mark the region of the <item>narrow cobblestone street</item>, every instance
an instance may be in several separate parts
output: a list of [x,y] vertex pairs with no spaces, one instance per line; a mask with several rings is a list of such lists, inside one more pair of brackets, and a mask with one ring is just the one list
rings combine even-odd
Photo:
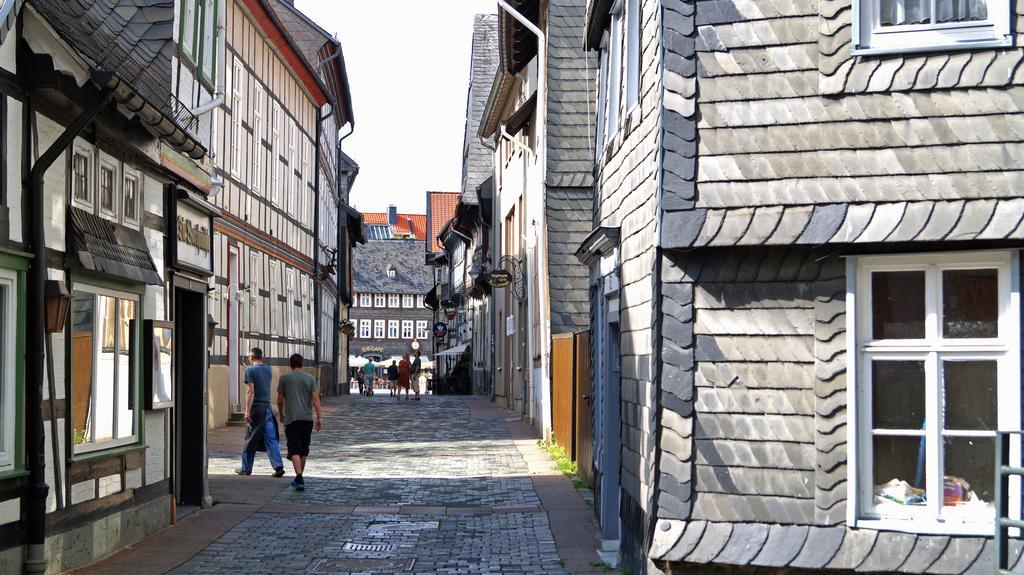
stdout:
[[[582,573],[595,571],[593,524],[583,500],[566,479],[547,466],[533,440],[513,437],[518,420],[484,400],[429,396],[420,401],[401,401],[380,395],[372,398],[358,397],[327,403],[324,430],[314,434],[312,452],[305,475],[307,490],[299,493],[287,486],[293,471],[286,461],[287,477],[273,480],[266,454],[259,453],[252,477],[233,476],[239,458],[229,439],[211,443],[210,468],[214,508],[192,514],[164,533],[165,537],[214,512],[235,510],[235,524],[218,532],[179,560],[141,565],[142,572],[205,573]],[[161,549],[159,534],[86,571],[95,573],[138,572],[139,564],[152,557],[144,548]],[[564,519],[565,544],[558,543],[537,485],[559,509],[553,516]],[[236,434],[221,430],[220,437],[229,438]]]

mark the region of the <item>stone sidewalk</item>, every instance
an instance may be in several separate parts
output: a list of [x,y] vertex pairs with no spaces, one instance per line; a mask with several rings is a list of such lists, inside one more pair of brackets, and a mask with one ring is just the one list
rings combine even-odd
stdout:
[[429,396],[422,401],[399,402],[385,396],[332,399],[325,408],[325,430],[314,434],[313,451],[305,473],[307,490],[299,494],[288,487],[289,476],[273,480],[266,456],[259,453],[252,477],[234,477],[241,428],[218,429],[209,435],[212,508],[192,513],[173,526],[80,573],[397,573],[605,573],[597,564],[597,530],[592,511],[538,445],[534,429],[485,399]]

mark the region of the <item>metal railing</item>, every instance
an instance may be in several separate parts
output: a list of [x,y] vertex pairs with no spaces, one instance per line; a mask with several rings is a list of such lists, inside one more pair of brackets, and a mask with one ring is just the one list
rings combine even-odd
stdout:
[[1024,436],[1024,431],[997,431],[995,438],[995,456],[994,485],[995,517],[994,546],[996,573],[1000,575],[1010,575],[1010,559],[1008,555],[1009,532],[1010,528],[1024,529],[1024,520],[1010,518],[1009,507],[1009,487],[1011,476],[1024,476],[1024,467],[1010,466],[1011,436]]

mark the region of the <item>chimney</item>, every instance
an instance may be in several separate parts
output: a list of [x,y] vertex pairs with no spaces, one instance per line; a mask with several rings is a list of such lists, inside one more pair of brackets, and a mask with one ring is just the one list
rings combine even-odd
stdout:
[[411,235],[415,238],[415,230],[413,226],[413,220],[411,217],[407,217],[407,223],[410,234]]
[[394,226],[397,222],[397,207],[394,205],[389,205],[387,210],[388,224]]

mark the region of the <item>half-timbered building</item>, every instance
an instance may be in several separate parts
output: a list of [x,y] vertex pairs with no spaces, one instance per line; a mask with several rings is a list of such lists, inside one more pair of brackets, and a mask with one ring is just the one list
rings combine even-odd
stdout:
[[1020,562],[1021,542],[994,528],[998,515],[1021,518],[1020,484],[997,482],[996,461],[1019,466],[1020,440],[1006,437],[1007,453],[998,453],[999,432],[1021,429],[1020,252],[1024,231],[1016,125],[1022,96],[1017,32],[1021,7],[992,0],[968,3],[855,0],[774,2],[590,1],[586,42],[601,58],[601,90],[594,230],[577,253],[591,265],[596,388],[595,459],[603,497],[597,499],[603,538],[620,538],[622,555],[633,571],[990,573]]

